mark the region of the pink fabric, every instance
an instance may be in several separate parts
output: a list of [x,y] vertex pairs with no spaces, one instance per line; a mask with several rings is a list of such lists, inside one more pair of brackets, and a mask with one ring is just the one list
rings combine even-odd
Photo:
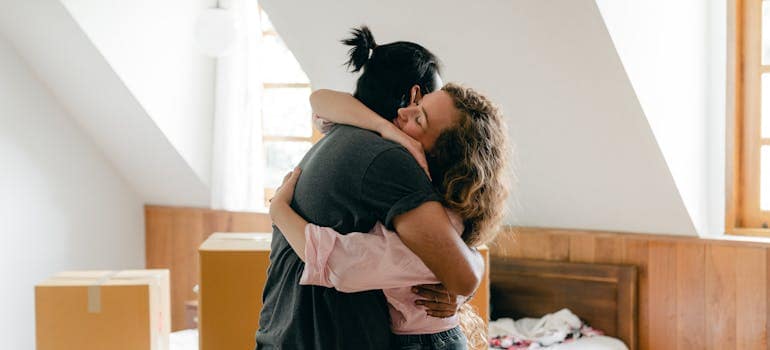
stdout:
[[[391,319],[391,329],[396,334],[429,334],[441,332],[456,327],[458,323],[457,315],[446,319],[427,316],[424,306],[418,306],[413,303],[420,298],[411,291],[411,287],[420,284],[434,284],[440,282],[423,262],[400,240],[396,232],[388,231],[379,221],[369,233],[353,233],[342,235],[330,228],[309,224],[306,227],[305,267],[299,284],[324,286],[344,292],[356,292],[368,290],[382,289],[388,302]],[[448,211],[452,224],[462,232],[462,223],[457,215]]]

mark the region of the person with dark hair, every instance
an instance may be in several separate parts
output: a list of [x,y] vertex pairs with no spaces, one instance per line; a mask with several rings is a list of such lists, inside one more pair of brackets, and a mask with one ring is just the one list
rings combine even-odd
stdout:
[[422,95],[435,91],[443,85],[440,78],[441,68],[437,57],[431,52],[422,46],[413,42],[399,41],[383,45],[377,45],[371,32],[366,26],[352,30],[352,37],[341,41],[346,45],[352,46],[348,53],[350,57],[346,64],[352,72],[363,71],[357,82],[353,96],[363,103],[377,114],[381,116],[396,116],[396,108],[405,107],[410,103],[410,92],[413,86],[418,86]]
[[[302,176],[297,178],[287,205],[302,219],[333,230],[342,235],[353,232],[368,232],[379,221],[384,228],[398,232],[400,238],[425,264],[443,285],[440,294],[449,298],[440,302],[428,291],[420,295],[432,295],[435,302],[427,306],[428,312],[438,316],[452,316],[458,308],[458,295],[470,295],[478,286],[484,266],[479,254],[467,246],[448,217],[442,203],[444,198],[436,191],[420,166],[406,149],[367,130],[340,124],[332,127],[328,134],[311,148],[298,166],[303,169]],[[264,291],[259,330],[256,337],[258,349],[391,349],[396,345],[389,329],[389,312],[382,290],[343,293],[331,288],[300,284],[305,265],[285,237],[281,227],[274,226],[270,265]],[[423,100],[422,94],[440,86],[438,62],[431,53],[415,43],[377,46],[367,28],[361,28],[352,39],[357,42],[351,52],[351,68],[363,71],[355,93],[364,104],[380,110],[383,116],[396,116],[401,105],[412,112],[418,110],[413,106]],[[428,149],[431,141],[440,142],[443,130],[454,130],[464,118],[453,112],[460,111],[445,94],[425,98],[425,108],[436,113],[429,128],[415,129],[412,136],[427,143],[412,142]],[[380,93],[369,93],[379,87],[377,77],[383,78],[382,85],[390,88]],[[414,118],[398,130],[408,130]],[[401,61],[404,65],[390,65]]]

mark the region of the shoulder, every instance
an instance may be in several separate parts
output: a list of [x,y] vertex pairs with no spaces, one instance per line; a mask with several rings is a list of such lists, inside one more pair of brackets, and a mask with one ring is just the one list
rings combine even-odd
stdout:
[[337,124],[329,133],[325,138],[329,138],[346,142],[349,145],[354,145],[358,146],[365,145],[376,152],[385,150],[396,147],[401,147],[396,143],[383,138],[375,132],[347,125]]
[[346,125],[338,125],[324,138],[329,138],[330,143],[337,144],[336,150],[336,154],[342,157],[356,158],[362,160],[370,166],[374,166],[375,168],[379,165],[387,167],[394,166],[402,171],[415,170],[422,171],[417,163],[404,147],[399,144],[383,138],[379,135],[370,131]]

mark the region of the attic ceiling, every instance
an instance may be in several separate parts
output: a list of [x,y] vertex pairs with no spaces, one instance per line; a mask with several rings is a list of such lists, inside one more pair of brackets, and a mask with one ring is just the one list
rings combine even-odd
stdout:
[[[479,2],[394,0],[387,2],[343,0],[331,1],[261,0],[261,5],[308,75],[314,88],[352,89],[355,76],[344,71],[345,51],[338,41],[354,26],[367,23],[380,43],[398,40],[418,41],[438,55],[445,65],[444,81],[459,81],[485,92],[503,107],[517,152],[511,157],[515,170],[508,223],[524,226],[690,235],[696,235],[695,226],[667,162],[595,1],[528,0]],[[114,65],[62,3],[56,0],[33,0],[13,3],[0,13],[0,30],[78,123],[148,203],[205,206],[209,205],[209,190],[199,165],[192,166],[153,119],[142,91],[131,91],[126,73],[118,73]]]
[[314,88],[352,89],[355,76],[344,72],[345,48],[338,43],[354,25],[368,24],[379,44],[399,40],[415,41],[432,50],[444,63],[446,81],[459,81],[485,92],[501,105],[509,123],[510,135],[517,151],[512,158],[518,181],[510,201],[509,223],[524,226],[690,235],[695,235],[696,231],[663,155],[634,91],[595,2],[591,0],[531,0],[479,2],[399,0],[384,2],[346,0],[328,1],[262,0],[261,4],[313,83]]
[[127,87],[91,40],[63,5],[58,0],[32,0],[8,4],[0,14],[0,32],[8,39],[30,67],[52,92],[78,125],[85,131],[146,203],[167,205],[208,206],[210,194],[208,188],[159,128],[136,97]]

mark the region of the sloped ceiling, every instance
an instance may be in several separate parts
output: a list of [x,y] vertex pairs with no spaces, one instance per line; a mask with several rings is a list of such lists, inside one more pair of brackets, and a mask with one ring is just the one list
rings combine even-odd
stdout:
[[603,22],[594,0],[530,0],[473,2],[465,1],[419,1],[397,0],[385,2],[345,0],[326,1],[262,0],[262,4],[279,32],[307,73],[315,88],[332,88],[352,90],[354,77],[343,70],[346,49],[338,43],[350,27],[368,23],[379,43],[397,40],[410,40],[423,44],[439,56],[445,64],[445,80],[463,82],[485,92],[501,104],[509,122],[510,134],[516,146],[514,161],[518,182],[511,198],[508,222],[516,225],[669,234],[696,235],[695,228]]
[[[710,100],[724,100],[724,82],[711,81],[719,74],[709,71],[711,64],[718,65],[716,72],[724,72],[725,62],[716,63],[720,56],[709,51],[711,45],[719,49],[724,56],[726,42],[715,42],[724,32],[711,31],[717,26],[709,20],[710,6],[720,1],[681,0],[673,2],[662,0],[596,0],[597,4],[631,83],[667,163],[694,224],[700,234],[724,232],[724,224],[709,222],[711,218],[724,217],[724,210],[712,210],[713,201],[724,201],[724,178],[713,182],[712,178],[724,173],[724,131],[716,137],[710,136],[710,128],[720,126],[724,130],[725,106],[712,106]],[[726,5],[723,1],[721,15],[726,18]]]
[[0,32],[7,38],[36,74],[48,87],[69,113],[102,150],[146,203],[173,205],[208,206],[210,194],[208,188],[180,155],[121,80],[62,4],[56,0],[34,0],[15,2],[3,0],[3,9],[0,13]]

